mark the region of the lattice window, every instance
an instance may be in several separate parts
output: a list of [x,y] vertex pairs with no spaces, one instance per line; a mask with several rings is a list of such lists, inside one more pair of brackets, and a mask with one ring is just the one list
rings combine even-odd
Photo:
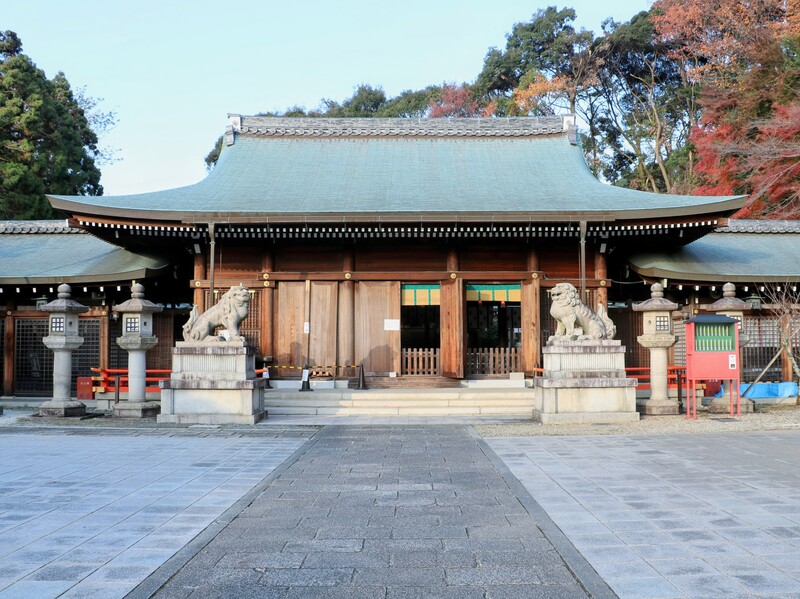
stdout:
[[0,381],[4,381],[5,349],[5,318],[0,318]]
[[[754,381],[780,349],[780,334],[779,319],[774,316],[746,316],[743,323],[742,333],[746,334],[749,338],[749,342],[742,350],[742,379],[746,382]],[[763,377],[762,381],[780,381],[782,377],[781,359],[777,359]]]
[[45,347],[41,339],[48,334],[49,322],[47,318],[37,318],[35,319],[16,319],[15,324],[14,390],[15,395],[48,397],[52,396],[53,352]]
[[73,352],[72,359],[72,382],[71,389],[73,394],[76,394],[77,377],[92,376],[91,368],[98,366],[100,361],[100,318],[80,318],[78,325],[78,333],[84,340],[83,345]]
[[[251,299],[247,318],[240,324],[240,331],[247,340],[249,344],[256,348],[261,348],[260,338],[261,340],[260,315],[261,307],[260,303],[261,295],[261,290],[251,290]],[[206,289],[205,296],[206,307],[209,307],[216,302],[211,300],[210,293]],[[222,295],[227,289],[215,290],[216,301],[220,300]]]

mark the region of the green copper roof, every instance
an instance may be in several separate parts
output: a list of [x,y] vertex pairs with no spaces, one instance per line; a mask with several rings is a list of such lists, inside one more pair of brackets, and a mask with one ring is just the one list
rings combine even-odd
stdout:
[[743,204],[742,198],[664,195],[619,188],[601,183],[592,176],[577,145],[571,143],[574,133],[561,125],[561,119],[466,119],[417,121],[412,119],[283,119],[237,116],[236,125],[215,169],[203,181],[187,187],[135,195],[111,197],[50,196],[54,206],[67,212],[133,218],[193,221],[230,218],[278,220],[282,217],[300,216],[324,220],[344,220],[362,217],[407,220],[446,218],[573,220],[612,220],[734,212]]
[[167,266],[168,261],[135,254],[112,245],[90,235],[69,227],[62,221],[22,221],[18,222],[0,222],[0,284],[57,283],[79,283],[99,281],[119,281],[143,278]]
[[800,281],[800,231],[777,225],[775,221],[732,221],[730,225],[671,252],[646,252],[630,256],[629,261],[633,270],[644,277],[691,281],[747,283]]

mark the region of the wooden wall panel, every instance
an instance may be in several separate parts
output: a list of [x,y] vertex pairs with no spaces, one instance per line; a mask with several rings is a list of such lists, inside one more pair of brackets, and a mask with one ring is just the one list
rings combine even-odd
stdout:
[[338,342],[337,364],[344,366],[354,365],[357,363],[355,359],[354,334],[355,321],[354,318],[354,297],[355,293],[354,288],[355,283],[351,281],[342,281],[339,284],[338,315],[338,328],[337,332]]
[[459,266],[461,271],[476,271],[499,270],[525,271],[526,267],[527,249],[523,247],[515,248],[507,248],[487,246],[479,247],[462,247],[459,252]]
[[[277,366],[303,366],[306,361],[306,348],[304,331],[305,303],[305,282],[279,282],[273,295],[275,299],[274,316],[273,363]],[[299,374],[299,371],[276,369],[276,374],[282,376]]]
[[[539,267],[549,279],[571,279],[574,284],[580,277],[580,264],[579,245],[577,241],[572,245],[561,245],[548,248],[544,248],[539,251]],[[588,277],[591,271],[587,272]]]
[[279,246],[274,249],[274,271],[279,272],[341,272],[343,260],[343,251],[342,247],[326,246],[290,245],[292,246]]
[[337,344],[338,282],[312,282],[310,288],[310,310],[309,317],[310,329],[309,352],[309,366],[332,366],[337,364]]
[[384,325],[386,319],[400,320],[400,282],[359,282],[356,287],[355,302],[355,351],[357,363],[363,363],[365,373],[374,375],[400,371],[400,330],[386,331]]
[[355,271],[406,271],[410,270],[425,271],[441,271],[445,269],[447,253],[444,248],[436,246],[411,246],[390,241],[386,241],[385,245],[380,246],[358,247],[355,258]]
[[262,259],[261,252],[251,246],[230,246],[225,243],[217,241],[217,256],[216,275],[219,277],[234,277],[240,274],[256,274],[260,272],[262,265]]
[[443,281],[440,288],[440,330],[441,340],[440,359],[442,375],[455,378],[464,378],[465,351],[466,343],[465,339],[466,331],[465,321],[466,311],[465,285],[462,279]]

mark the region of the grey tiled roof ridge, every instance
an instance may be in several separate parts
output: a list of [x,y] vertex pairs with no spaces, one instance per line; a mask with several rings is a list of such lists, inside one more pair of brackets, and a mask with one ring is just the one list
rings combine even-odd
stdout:
[[770,220],[748,219],[730,219],[727,226],[715,229],[715,233],[745,233],[768,234],[795,234],[800,233],[800,221],[788,220]]
[[66,220],[20,220],[16,221],[0,221],[0,234],[84,234],[84,230],[74,227],[70,227]]
[[241,116],[241,124],[237,131],[242,134],[266,136],[298,137],[426,136],[435,137],[522,137],[565,133],[564,122],[561,116],[536,117],[425,119],[403,118],[304,118]]

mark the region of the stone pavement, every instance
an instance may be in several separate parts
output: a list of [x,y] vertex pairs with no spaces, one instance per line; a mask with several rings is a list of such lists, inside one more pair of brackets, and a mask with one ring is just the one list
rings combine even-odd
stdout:
[[192,430],[54,428],[0,429],[0,597],[45,599],[49,597],[122,597],[202,531],[213,525],[222,514],[260,483],[312,435],[308,432],[236,432]]
[[757,432],[730,434],[688,434],[650,437],[628,436],[495,438],[487,442],[620,598],[740,598],[784,599],[800,597],[800,436],[795,432]]
[[380,598],[569,598],[614,596],[540,509],[535,506],[517,481],[503,478],[507,470],[465,426],[327,426],[246,509],[193,556],[171,560],[133,592],[132,597],[181,597]]

